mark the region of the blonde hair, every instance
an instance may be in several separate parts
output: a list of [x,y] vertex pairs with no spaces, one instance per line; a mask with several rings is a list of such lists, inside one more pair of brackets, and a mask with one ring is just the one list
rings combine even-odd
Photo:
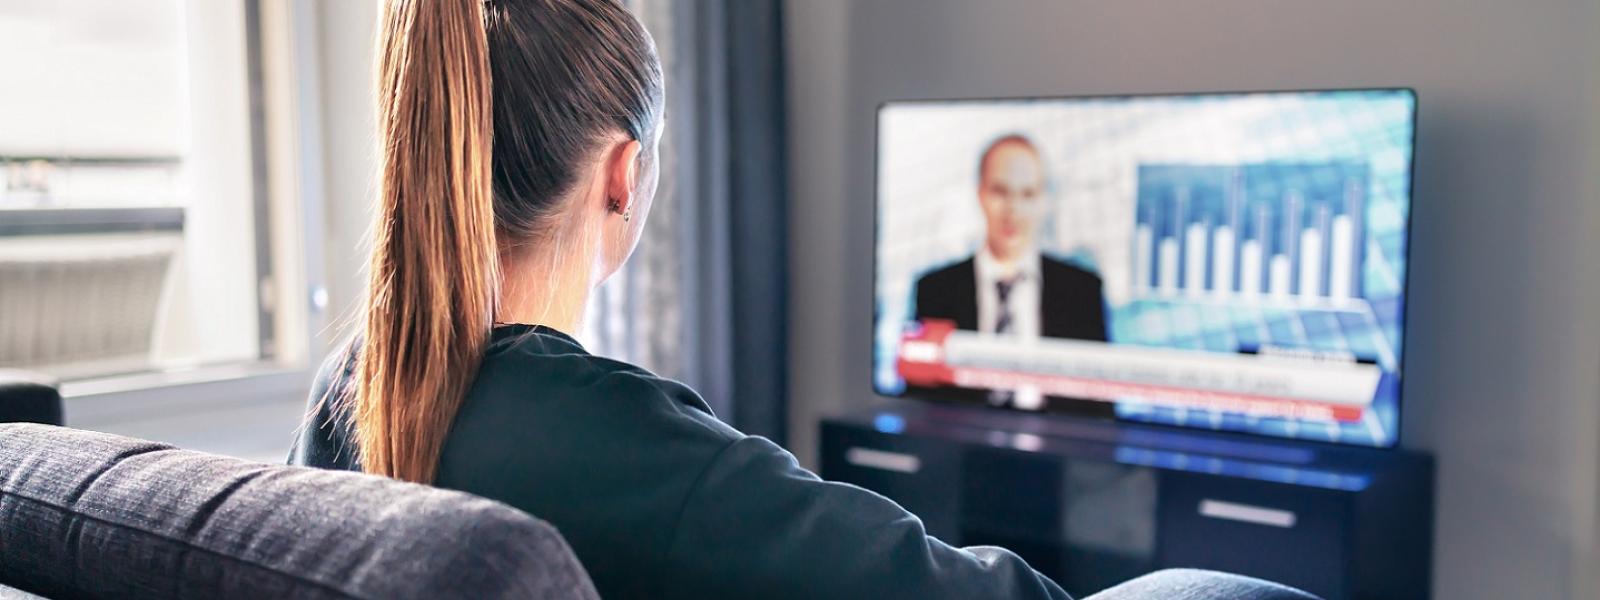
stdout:
[[378,73],[379,130],[382,143],[379,211],[373,239],[362,351],[358,359],[354,430],[363,470],[414,482],[432,482],[445,435],[477,370],[492,328],[498,289],[498,258],[492,196],[492,89],[481,1],[475,0],[398,0],[384,3]]
[[344,398],[359,460],[364,471],[422,484],[433,482],[449,429],[478,370],[492,334],[500,289],[499,248],[535,239],[559,213],[557,201],[574,185],[580,165],[607,136],[621,130],[636,140],[656,129],[662,98],[661,71],[652,40],[633,16],[614,0],[387,0],[382,8],[378,47],[377,87],[381,172],[361,341],[354,369],[355,384]]

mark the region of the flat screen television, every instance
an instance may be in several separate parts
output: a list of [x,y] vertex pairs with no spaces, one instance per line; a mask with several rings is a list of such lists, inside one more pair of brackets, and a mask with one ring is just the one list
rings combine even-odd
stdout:
[[1416,100],[1409,89],[1344,90],[1095,97],[888,102],[878,110],[873,384],[879,394],[1372,447],[1392,447],[1398,439]]

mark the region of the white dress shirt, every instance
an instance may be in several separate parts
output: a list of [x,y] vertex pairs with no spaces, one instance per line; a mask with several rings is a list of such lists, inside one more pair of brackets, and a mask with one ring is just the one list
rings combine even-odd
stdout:
[[978,332],[989,334],[995,333],[1000,313],[1000,301],[997,283],[1008,278],[1014,281],[1006,301],[1011,315],[1010,334],[1023,339],[1036,339],[1040,336],[1041,268],[1041,259],[1037,252],[1028,252],[1014,265],[1008,268],[992,255],[987,245],[982,245],[974,258],[977,284]]
[[[986,244],[981,246],[975,257],[975,268],[978,291],[978,330],[980,334],[995,335],[1001,309],[997,283],[1003,280],[1013,281],[1006,303],[1010,312],[1011,323],[1009,332],[1004,335],[1026,342],[1037,341],[1040,335],[1042,274],[1042,263],[1039,252],[1027,251],[1021,260],[1008,268],[993,256]],[[1029,410],[1041,410],[1045,404],[1042,393],[1036,386],[1023,384],[1008,390],[995,390],[988,395],[991,404]]]

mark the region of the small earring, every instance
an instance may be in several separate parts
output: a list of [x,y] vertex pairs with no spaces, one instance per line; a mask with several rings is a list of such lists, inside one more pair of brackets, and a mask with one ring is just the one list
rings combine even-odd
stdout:
[[631,208],[624,211],[622,215],[623,221],[627,222],[631,220]]

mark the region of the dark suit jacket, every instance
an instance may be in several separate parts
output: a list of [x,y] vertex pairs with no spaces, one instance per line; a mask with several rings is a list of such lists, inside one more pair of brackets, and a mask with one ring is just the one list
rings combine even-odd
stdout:
[[[1102,282],[1098,275],[1043,255],[1041,259],[1040,336],[1044,337],[1107,341]],[[915,317],[919,320],[929,318],[954,320],[959,330],[978,330],[978,295],[975,259],[969,258],[963,261],[922,276],[916,283]]]
[[[1097,275],[1063,262],[1041,255],[1040,335],[1044,337],[1108,341],[1101,279]],[[970,258],[923,276],[916,282],[915,319],[929,318],[954,320],[958,329],[977,331],[978,327],[978,299],[975,259]],[[1114,419],[1116,406],[1112,403],[1092,400],[1047,396],[1044,411]],[[950,387],[926,388],[911,386],[906,391],[919,396],[966,403],[993,404],[988,392]]]

